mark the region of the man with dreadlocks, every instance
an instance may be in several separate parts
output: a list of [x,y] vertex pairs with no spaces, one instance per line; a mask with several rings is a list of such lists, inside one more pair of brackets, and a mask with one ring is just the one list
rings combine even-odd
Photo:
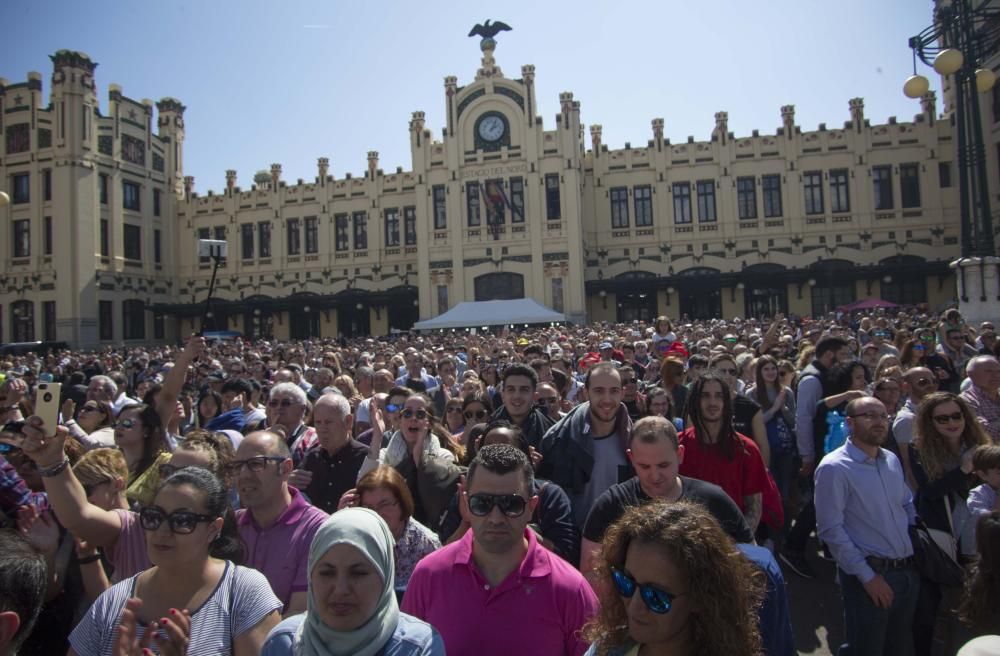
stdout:
[[693,385],[687,407],[692,426],[680,434],[679,440],[684,449],[685,456],[680,468],[680,475],[713,483],[721,487],[733,500],[743,513],[752,531],[755,531],[761,518],[763,493],[767,485],[767,473],[759,448],[752,440],[733,429],[733,412],[732,397],[726,381],[713,371],[700,377]]

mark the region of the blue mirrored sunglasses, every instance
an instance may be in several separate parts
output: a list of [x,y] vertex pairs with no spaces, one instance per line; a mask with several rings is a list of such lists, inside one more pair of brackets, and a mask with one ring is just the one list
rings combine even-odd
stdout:
[[619,592],[623,597],[632,598],[637,588],[643,601],[649,610],[657,614],[666,614],[671,610],[673,599],[681,595],[666,592],[648,584],[638,585],[634,579],[623,571],[616,569],[612,569],[612,578]]

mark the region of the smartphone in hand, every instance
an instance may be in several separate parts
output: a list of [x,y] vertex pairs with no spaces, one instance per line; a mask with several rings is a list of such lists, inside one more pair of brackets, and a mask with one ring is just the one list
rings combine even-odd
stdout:
[[39,383],[36,392],[35,414],[43,420],[44,425],[46,432],[46,436],[51,437],[55,435],[58,424],[58,418],[61,400],[61,383]]

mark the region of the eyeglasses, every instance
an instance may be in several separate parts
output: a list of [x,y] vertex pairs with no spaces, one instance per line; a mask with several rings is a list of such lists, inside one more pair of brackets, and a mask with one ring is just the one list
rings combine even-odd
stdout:
[[925,378],[919,378],[914,381],[915,385],[920,387],[933,386],[937,386],[937,381],[933,379]]
[[91,406],[83,405],[79,411],[82,415],[82,413],[87,412],[92,412],[92,411],[96,412],[100,411],[100,408],[95,406]]
[[450,414],[453,413],[462,413],[462,409],[461,406],[454,406],[446,408],[446,412]]
[[474,419],[479,420],[483,419],[487,416],[487,412],[484,410],[478,410],[476,411],[465,411],[464,414],[465,419],[470,420]]
[[115,427],[121,427],[125,429],[130,429],[137,425],[137,420],[127,418],[116,421]]
[[279,407],[286,408],[294,405],[298,405],[298,402],[287,398],[282,399],[272,399],[268,401],[268,407],[275,408]]
[[923,351],[926,350],[926,346],[922,344],[914,344],[912,348],[915,350]]
[[949,414],[933,415],[932,418],[934,422],[940,425],[944,425],[951,421],[960,422],[964,422],[964,415],[961,411]]
[[163,510],[155,506],[143,507],[139,512],[139,520],[143,529],[149,531],[157,531],[165,520],[173,534],[191,534],[196,528],[198,523],[206,523],[214,521],[216,518],[212,516],[185,511],[176,511],[168,514]]
[[397,501],[384,501],[374,506],[370,505],[365,505],[364,507],[376,512],[379,513],[390,508],[397,507],[400,503]]
[[864,413],[859,413],[847,416],[854,418],[864,418],[870,421],[876,422],[887,421],[889,420],[889,415],[884,413],[870,412]]
[[402,408],[402,404],[397,404],[387,403],[385,407],[386,412],[393,413],[398,412]]
[[518,517],[522,515],[526,507],[527,502],[521,496],[512,494],[504,495],[498,495],[479,493],[470,496],[468,500],[470,513],[480,517],[484,517],[490,514],[495,506],[499,508],[502,513],[508,517]]
[[410,419],[415,417],[420,420],[428,418],[428,413],[424,410],[421,409],[417,410],[405,409],[401,411],[401,416],[406,419]]
[[246,466],[249,471],[253,473],[259,473],[263,471],[269,462],[281,463],[288,459],[282,456],[257,456],[244,460],[235,460],[229,463],[226,467],[227,471],[234,475],[239,473],[242,467]]
[[650,611],[657,614],[666,614],[671,610],[673,600],[683,594],[677,593],[670,593],[648,584],[639,585],[632,577],[617,568],[612,568],[612,577],[616,587],[621,595],[626,598],[631,598],[638,588],[642,600]]

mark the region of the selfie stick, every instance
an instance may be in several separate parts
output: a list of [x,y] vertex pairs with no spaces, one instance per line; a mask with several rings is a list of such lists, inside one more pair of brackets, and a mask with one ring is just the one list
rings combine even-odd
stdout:
[[[199,240],[198,249],[199,253],[199,257],[210,257],[213,261],[213,266],[208,293],[202,315],[201,328],[200,334],[205,333],[208,318],[210,317],[211,303],[217,276],[217,272],[222,260],[227,257],[227,242],[220,240]],[[214,316],[211,327],[215,328]]]

